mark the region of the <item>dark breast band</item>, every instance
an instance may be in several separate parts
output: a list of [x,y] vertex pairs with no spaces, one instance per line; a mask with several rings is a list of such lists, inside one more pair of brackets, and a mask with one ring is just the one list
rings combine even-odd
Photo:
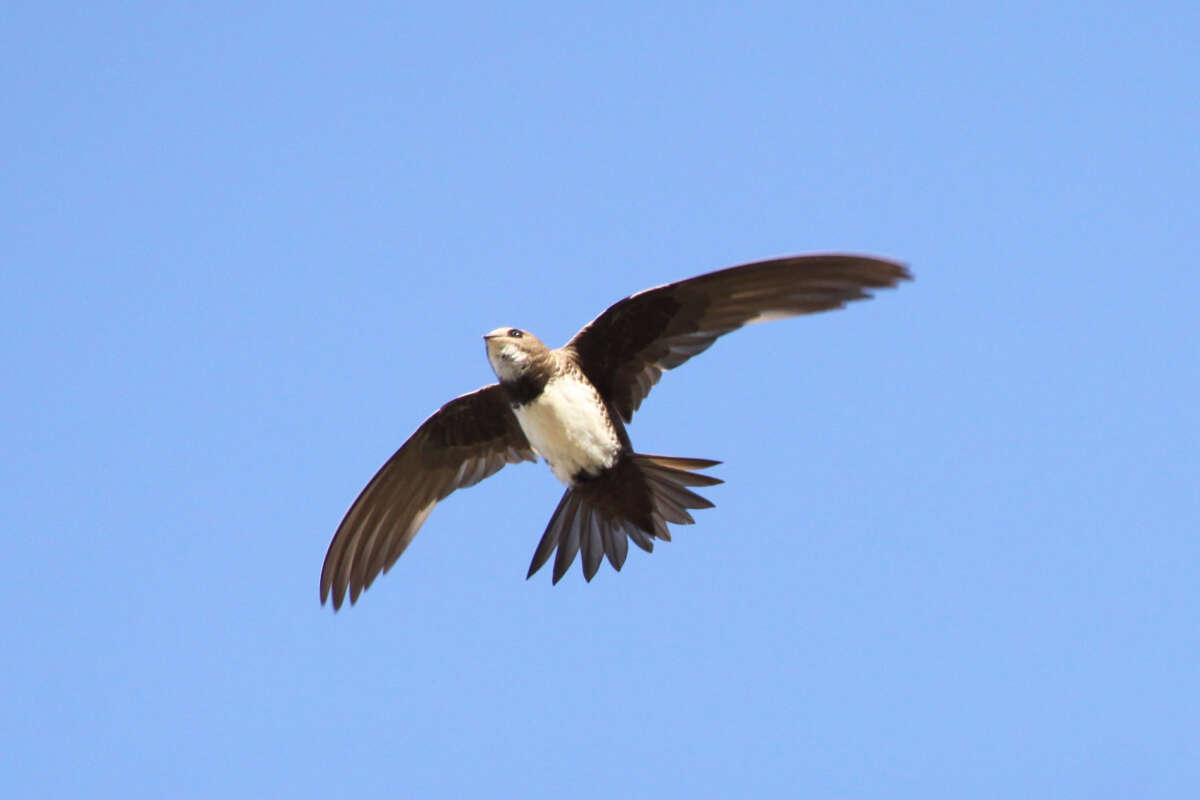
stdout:
[[548,380],[544,377],[536,377],[527,374],[513,381],[502,381],[501,385],[507,395],[510,405],[515,408],[525,405],[537,399],[542,393]]

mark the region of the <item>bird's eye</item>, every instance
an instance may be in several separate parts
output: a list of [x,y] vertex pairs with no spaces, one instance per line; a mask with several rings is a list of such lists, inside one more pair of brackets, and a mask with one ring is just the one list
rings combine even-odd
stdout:
[[522,338],[523,334],[522,330],[516,329],[510,329],[508,332],[508,336],[512,338]]

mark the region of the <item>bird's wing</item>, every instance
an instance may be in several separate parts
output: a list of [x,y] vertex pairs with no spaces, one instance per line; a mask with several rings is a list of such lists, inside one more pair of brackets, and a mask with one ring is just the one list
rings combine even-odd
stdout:
[[911,276],[902,264],[872,257],[836,254],[785,257],[737,266],[642,291],[612,305],[573,337],[567,346],[590,381],[627,422],[664,371],[676,367],[710,347],[717,337],[750,323],[839,308],[849,301],[870,297],[866,289],[890,287]]
[[332,592],[334,610],[340,608],[348,588],[351,603],[400,557],[436,504],[456,489],[471,486],[501,469],[505,464],[537,459],[498,385],[493,384],[449,401],[425,421],[375,475],[352,504],[331,541],[322,570],[320,589],[322,605]]

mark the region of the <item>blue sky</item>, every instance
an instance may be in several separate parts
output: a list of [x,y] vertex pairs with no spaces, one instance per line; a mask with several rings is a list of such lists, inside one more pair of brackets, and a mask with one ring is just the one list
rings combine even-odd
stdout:
[[[0,186],[3,538],[9,600],[0,655],[0,785],[8,797],[729,797],[1185,797],[1200,791],[1200,403],[1197,321],[1200,159],[1196,4],[437,4],[20,4],[0,28],[3,170]],[[385,458],[444,400],[492,380],[479,334],[517,324],[558,345],[612,301],[651,285],[774,254],[826,250],[880,253],[909,262],[917,281],[839,313],[747,328],[661,381],[629,429],[640,451],[722,459],[714,507],[649,556],[634,550],[622,573],[523,580],[527,562],[562,489],[543,465],[515,466],[441,504],[399,564],[348,611],[318,606],[318,571],[345,507]]]

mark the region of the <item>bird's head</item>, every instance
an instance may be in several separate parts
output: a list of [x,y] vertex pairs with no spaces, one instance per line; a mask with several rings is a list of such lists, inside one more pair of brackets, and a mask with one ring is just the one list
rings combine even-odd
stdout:
[[513,381],[519,379],[538,364],[548,352],[548,348],[535,336],[527,331],[515,328],[497,328],[484,336],[488,359],[497,377],[502,381]]

